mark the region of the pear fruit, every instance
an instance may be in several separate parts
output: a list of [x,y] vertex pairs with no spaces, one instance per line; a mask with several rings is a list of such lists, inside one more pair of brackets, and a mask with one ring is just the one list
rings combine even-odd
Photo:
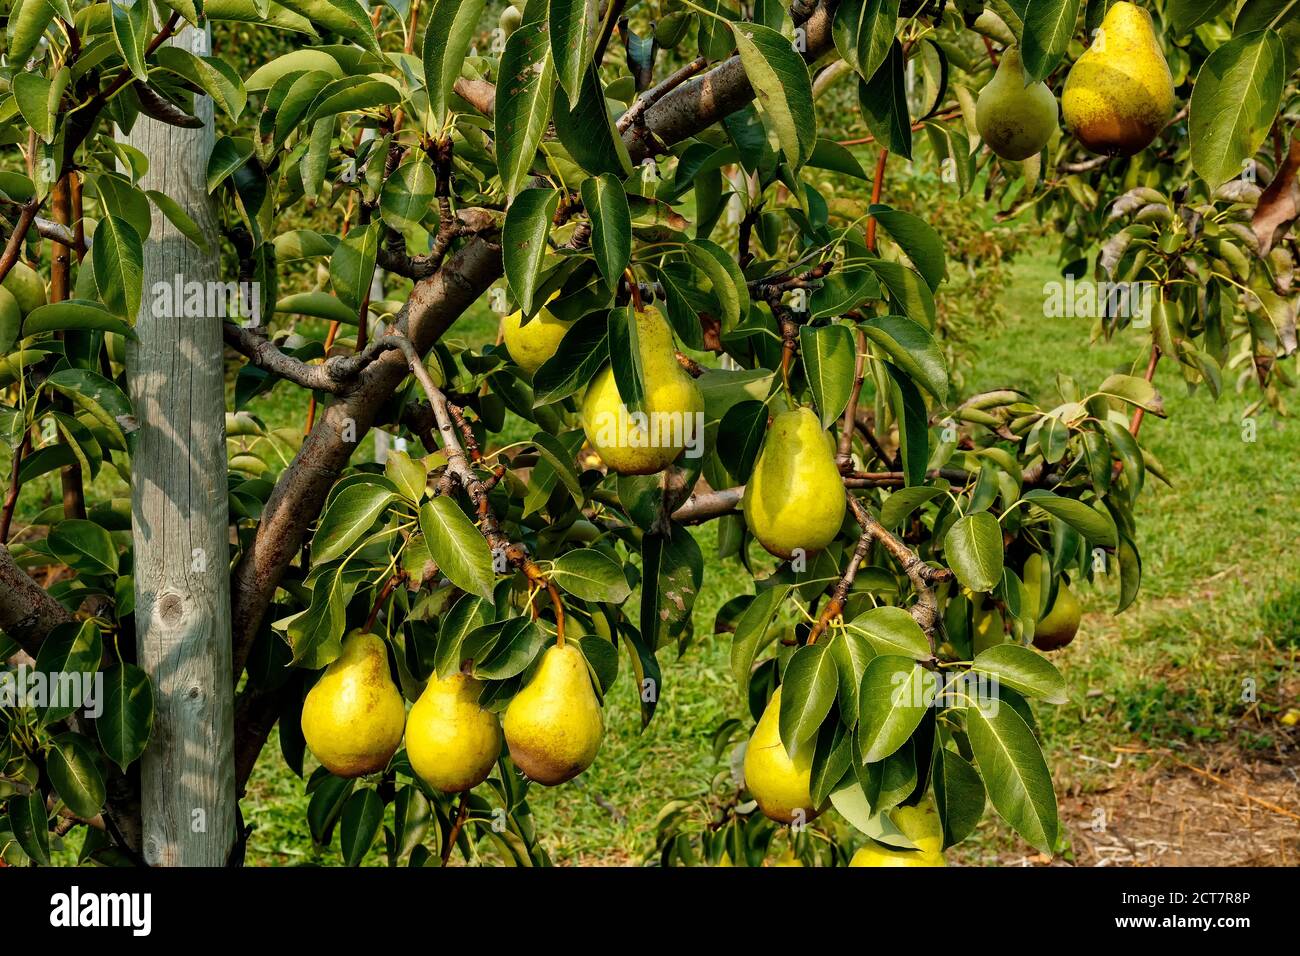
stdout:
[[410,711],[406,732],[406,749],[412,768],[430,786],[445,793],[458,793],[472,789],[488,777],[501,751],[502,733],[497,715],[478,704],[483,682],[462,673],[455,673],[445,678],[431,676],[423,692]]
[[1066,124],[1083,145],[1092,152],[1114,156],[1131,156],[1147,147],[1171,119],[1174,109],[1174,91],[1171,73],[1160,46],[1149,11],[1122,0],[1108,9],[1094,42],[1075,63],[1066,79],[1062,96],[1062,111]]
[[1033,639],[1034,646],[1045,651],[1060,649],[1072,642],[1077,633],[1081,619],[1081,606],[1067,584],[1062,581],[1058,587],[1055,601],[1047,613],[1037,622]]
[[46,305],[48,300],[45,284],[36,270],[21,261],[16,261],[10,271],[5,277],[1,286],[11,294],[16,301],[24,318],[37,308]]
[[975,606],[972,619],[972,652],[977,655],[988,648],[1007,642],[1009,638],[1006,633],[1001,613],[989,603]]
[[781,690],[778,686],[770,699],[748,743],[744,760],[745,784],[764,814],[778,823],[788,824],[800,819],[807,823],[818,815],[822,808],[814,806],[810,791],[813,742],[808,740],[792,759],[779,736],[779,722]]
[[673,335],[666,320],[656,308],[649,307],[635,316],[645,395],[640,412],[630,412],[618,391],[612,367],[606,367],[589,386],[582,405],[581,418],[588,441],[604,463],[615,472],[626,475],[643,475],[657,473],[677,459],[692,438],[701,441],[703,398],[693,378],[678,363],[675,357]]
[[768,432],[743,496],[743,512],[748,528],[766,550],[778,557],[788,559],[799,549],[806,554],[819,551],[832,541],[840,530],[846,506],[841,476],[836,465],[833,441],[811,409],[802,407],[777,415]]
[[528,778],[547,786],[559,785],[575,777],[591,765],[600,747],[604,732],[602,711],[593,688],[586,661],[575,642],[567,642],[547,649],[533,678],[511,701],[505,713],[504,734],[513,761]]
[[345,638],[340,656],[326,668],[325,672],[309,692],[303,704],[301,726],[307,746],[319,761],[333,774],[347,779],[384,770],[401,742],[406,715],[402,696],[390,675],[386,644],[377,635],[355,630]]
[[16,298],[4,287],[0,285],[0,347],[7,349],[18,338],[21,328],[23,315]]
[[786,850],[788,851],[770,865],[774,867],[804,867],[805,865],[799,858],[795,856],[792,850]]
[[1043,150],[1057,127],[1058,106],[1055,97],[1042,81],[1027,85],[1019,50],[1012,46],[1004,51],[993,79],[980,91],[976,106],[976,124],[982,140],[1001,158],[1016,161],[1027,159]]
[[[524,371],[532,374],[555,354],[564,336],[573,323],[558,319],[544,306],[532,319],[524,324],[522,311],[517,311],[506,316],[502,321],[503,340],[511,357]],[[548,303],[558,296],[557,291],[548,299]]]
[[522,11],[517,7],[513,5],[508,5],[499,16],[499,25],[505,36],[507,37],[515,31],[522,23]]
[[892,821],[915,846],[915,850],[896,848],[870,841],[856,852],[849,865],[853,867],[904,867],[908,866],[935,867],[947,866],[942,852],[943,844],[943,827],[933,803],[928,799],[916,805],[896,808],[889,815]]

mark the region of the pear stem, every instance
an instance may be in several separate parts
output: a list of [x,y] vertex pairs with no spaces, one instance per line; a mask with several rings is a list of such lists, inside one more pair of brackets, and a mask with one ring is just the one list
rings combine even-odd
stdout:
[[634,272],[630,266],[624,270],[624,277],[628,287],[633,307],[635,312],[640,313],[644,311],[639,285]]
[[866,345],[864,332],[859,328],[855,330],[856,349],[854,379],[849,399],[843,416],[837,452],[837,466],[842,474],[852,471],[852,441],[857,428],[857,409],[861,391],[864,383],[866,362]]
[[[882,194],[884,177],[889,151],[882,147],[875,169],[871,199],[873,205],[879,203]],[[876,240],[877,222],[875,216],[869,218],[867,226],[866,243],[868,250],[873,253],[877,252]]]
[[461,793],[456,817],[445,844],[441,856],[441,862],[443,866],[447,865],[468,814],[468,791]]

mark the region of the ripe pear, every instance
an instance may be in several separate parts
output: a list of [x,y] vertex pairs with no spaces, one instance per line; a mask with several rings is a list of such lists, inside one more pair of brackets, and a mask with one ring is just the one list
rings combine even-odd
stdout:
[[478,704],[483,682],[462,673],[455,673],[445,678],[431,676],[423,692],[411,709],[406,732],[406,749],[412,768],[429,785],[445,793],[457,793],[470,790],[488,777],[500,753],[502,733],[497,715]]
[[1003,159],[1020,161],[1036,154],[1045,147],[1057,127],[1058,107],[1054,96],[1042,81],[1027,86],[1019,49],[1012,46],[1004,51],[993,79],[980,91],[976,107],[976,124],[981,137],[994,153]]
[[808,740],[792,759],[779,736],[779,723],[781,688],[778,687],[770,699],[748,743],[744,761],[745,784],[765,815],[778,823],[788,824],[800,819],[806,823],[818,815],[822,808],[814,806],[810,791],[813,742]]
[[[506,316],[502,321],[504,343],[512,359],[525,371],[532,374],[555,354],[564,336],[573,323],[557,318],[544,306],[530,321],[523,323],[522,311],[517,311]],[[548,303],[558,296],[557,291],[548,299]]]
[[853,867],[868,867],[873,866],[894,867],[907,866],[938,867],[947,866],[942,852],[943,842],[942,824],[933,803],[927,800],[914,806],[900,807],[890,812],[889,816],[898,829],[916,846],[915,850],[895,848],[871,841],[856,852],[849,865]]
[[805,865],[799,858],[795,856],[792,850],[788,850],[781,857],[771,864],[774,867],[804,867]]
[[1033,645],[1043,651],[1055,650],[1068,645],[1076,636],[1081,620],[1081,606],[1067,584],[1062,581],[1058,587],[1055,601],[1049,611],[1036,625],[1033,640]]
[[679,457],[692,435],[696,441],[701,441],[703,398],[693,378],[676,362],[672,331],[658,309],[648,307],[635,316],[645,395],[640,413],[630,412],[619,393],[612,367],[606,367],[589,386],[583,402],[581,417],[588,442],[609,468],[623,475],[644,475],[659,472]]
[[36,309],[47,304],[48,298],[44,281],[35,270],[22,261],[16,261],[9,273],[5,276],[2,286],[13,296],[24,318]]
[[973,612],[971,637],[973,654],[977,654],[989,648],[1006,642],[1009,638],[1006,633],[1001,613],[992,604],[982,604],[976,606]]
[[604,731],[602,711],[592,686],[586,661],[574,641],[547,648],[534,678],[511,700],[505,714],[504,733],[513,761],[528,778],[547,786],[559,785],[575,777],[591,765],[601,745]]
[[390,675],[386,645],[380,637],[357,630],[350,633],[343,642],[341,655],[329,665],[305,698],[301,719],[302,732],[309,749],[330,772],[341,777],[357,777],[384,769],[401,742],[406,715],[402,696]]
[[768,432],[743,496],[743,512],[749,530],[769,552],[778,557],[788,559],[800,548],[806,554],[819,551],[832,541],[840,530],[846,506],[842,480],[836,464],[833,439],[822,427],[816,414],[809,408],[802,407],[777,415]]
[[1159,43],[1149,11],[1122,0],[1108,9],[1095,41],[1072,67],[1062,93],[1062,111],[1066,124],[1085,147],[1095,153],[1116,156],[1130,156],[1147,147],[1171,119],[1174,109],[1174,91],[1171,73]]

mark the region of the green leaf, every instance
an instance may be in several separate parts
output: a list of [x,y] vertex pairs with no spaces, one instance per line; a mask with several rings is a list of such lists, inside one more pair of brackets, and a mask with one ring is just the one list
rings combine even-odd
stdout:
[[618,132],[605,97],[594,63],[586,70],[576,103],[560,89],[556,93],[554,121],[557,136],[574,161],[584,170],[593,175],[607,172],[617,176],[628,176],[632,171],[632,164],[626,145]]
[[71,330],[86,331],[111,331],[127,338],[135,338],[135,334],[130,324],[108,312],[98,303],[86,300],[71,299],[41,306],[31,311],[23,321],[22,336],[31,336],[47,332]]
[[590,0],[548,0],[549,28],[551,51],[559,81],[571,102],[578,99],[582,81],[593,52],[594,29],[597,19],[596,5]]
[[380,210],[385,223],[400,231],[408,231],[417,227],[428,212],[435,195],[436,177],[429,163],[422,158],[401,164],[384,183],[380,198]]
[[380,485],[369,482],[361,482],[344,488],[329,502],[312,539],[311,550],[313,565],[323,564],[344,555],[374,524],[398,497],[390,490]]
[[252,157],[255,151],[255,145],[252,139],[240,137],[221,136],[216,142],[210,155],[205,178],[208,193],[212,194],[221,184]]
[[771,28],[748,22],[731,24],[741,63],[758,100],[775,129],[787,162],[796,170],[808,160],[816,143],[816,111],[813,103],[811,82],[806,63],[794,49],[790,40]]
[[97,523],[86,519],[67,519],[56,525],[50,533],[47,542],[50,549],[57,557],[79,572],[90,574],[115,574],[118,569],[118,554],[110,533]]
[[[342,113],[356,112],[394,105],[401,102],[401,92],[393,83],[385,80],[365,80],[358,82],[354,77],[347,77],[332,82],[320,91],[304,119],[304,123],[309,125],[320,119]],[[368,24],[370,18],[365,17]]]
[[35,789],[25,794],[15,794],[9,797],[7,803],[10,826],[19,845],[31,860],[42,866],[50,866],[49,847],[49,823],[45,807],[45,801],[40,791]]
[[933,227],[917,216],[880,204],[874,204],[868,207],[868,212],[899,246],[933,292],[946,275],[945,255],[943,241]]
[[885,58],[870,79],[859,79],[858,92],[859,107],[870,132],[876,137],[877,143],[890,151],[907,159],[911,160],[911,125],[906,96],[905,60],[900,43],[894,39]]
[[151,14],[149,0],[133,0],[129,5],[123,0],[110,0],[112,33],[119,51],[136,80],[145,81],[149,78],[145,59],[145,51],[152,38],[150,34]]
[[879,655],[869,662],[863,675],[859,696],[859,736],[863,762],[868,764],[882,760],[899,749],[911,736],[919,724],[931,702],[933,689],[929,673],[909,658],[895,655]]
[[822,427],[826,428],[840,417],[850,397],[854,380],[856,349],[853,332],[845,325],[834,324],[821,327],[801,326],[799,330],[800,351],[809,385],[818,411]]
[[986,798],[984,784],[974,766],[954,751],[941,748],[936,751],[936,757],[931,774],[935,804],[944,829],[943,849],[947,849],[963,841],[973,832],[984,814]]
[[967,731],[973,753],[992,802],[1000,815],[1028,842],[1043,853],[1053,852],[1058,830],[1057,804],[1047,764],[1031,729],[1013,707],[1003,702],[989,713],[978,707],[967,707]]
[[536,404],[543,405],[554,403],[586,386],[609,359],[608,340],[608,319],[606,314],[598,311],[588,314],[574,324],[565,334],[555,355],[541,366],[533,376],[534,399]]
[[841,720],[848,728],[856,725],[860,711],[859,692],[867,664],[878,654],[866,637],[850,628],[836,633],[828,646],[837,666],[839,711]]
[[528,617],[518,617],[506,623],[490,654],[482,663],[476,661],[473,668],[474,677],[484,680],[504,680],[522,673],[534,659],[550,635]]
[[352,794],[343,807],[340,823],[340,848],[345,864],[350,867],[359,866],[372,845],[383,821],[384,804],[375,789],[367,787]]
[[232,120],[238,119],[247,102],[247,94],[240,78],[233,68],[218,57],[201,57],[182,47],[165,44],[154,53],[159,65],[187,79],[205,91],[224,114]]
[[590,244],[597,266],[611,289],[617,288],[619,278],[627,267],[631,254],[631,213],[623,186],[613,174],[603,173],[598,176],[584,180],[581,187],[582,201],[591,221],[592,231]]
[[929,660],[934,656],[924,632],[907,610],[900,607],[885,605],[870,609],[857,617],[847,626],[850,631],[864,636],[878,654],[903,656],[920,661]]
[[552,580],[560,587],[583,600],[619,604],[629,596],[630,590],[621,565],[604,552],[593,549],[583,548],[567,552],[555,560],[551,574]]
[[426,492],[428,480],[428,473],[423,463],[412,459],[406,452],[393,450],[389,452],[385,465],[385,474],[393,483],[401,494],[410,501],[418,504]]
[[981,652],[974,659],[970,670],[996,678],[1001,683],[1021,693],[1055,704],[1063,704],[1068,701],[1065,680],[1051,662],[1033,650],[1016,644],[998,644]]
[[43,74],[35,72],[19,72],[13,77],[12,86],[15,101],[22,117],[36,132],[42,141],[48,143],[52,141],[55,127],[55,111],[50,103],[52,86],[49,80]]
[[884,349],[894,363],[941,403],[946,402],[948,391],[948,372],[943,353],[933,335],[921,325],[903,316],[884,315],[870,318],[860,325],[867,338]]
[[618,394],[626,408],[633,412],[641,412],[646,392],[646,387],[642,362],[643,353],[639,341],[639,328],[633,304],[624,307],[611,309],[608,314],[608,350]]
[[509,36],[500,62],[495,109],[495,139],[498,167],[503,187],[511,198],[518,193],[526,180],[550,118],[554,95],[555,75],[545,23],[534,21],[521,26]]
[[929,456],[929,415],[923,396],[906,373],[891,364],[885,365],[893,385],[890,397],[895,419],[899,425],[900,452],[907,486],[919,485],[924,482]]
[[146,194],[168,221],[187,239],[204,252],[208,252],[210,248],[207,235],[203,231],[176,201],[158,190],[148,190]]
[[1061,60],[1076,29],[1080,0],[1025,0],[1023,7],[1023,32],[1021,40],[1021,53],[1027,81],[1036,82],[1046,78]]
[[779,718],[779,734],[786,751],[791,754],[812,743],[812,739],[834,703],[838,686],[838,675],[834,657],[823,643],[799,647],[790,658],[782,678],[782,691]]
[[368,11],[356,0],[277,0],[279,5],[357,44],[376,56],[382,55]]
[[462,645],[470,633],[492,621],[493,605],[490,599],[474,594],[463,594],[440,621],[437,650],[435,656],[435,671],[445,676],[459,670],[462,659],[460,652]]
[[47,772],[58,796],[75,815],[87,819],[96,816],[102,808],[106,797],[106,788],[101,774],[96,764],[94,748],[86,737],[73,733],[65,733],[54,738],[46,759]]
[[148,676],[141,668],[129,663],[120,663],[104,671],[104,688],[103,711],[95,723],[96,731],[105,754],[123,771],[142,754],[149,740],[154,720],[154,704],[152,688]]
[[274,310],[278,313],[304,315],[356,326],[358,313],[347,306],[338,297],[325,292],[308,292],[294,294],[279,300]]
[[836,8],[832,31],[835,44],[842,57],[861,78],[868,79],[873,76],[888,54],[895,35],[900,0],[841,0]]
[[885,528],[892,529],[900,527],[909,515],[917,508],[929,501],[944,494],[946,488],[932,485],[921,485],[900,489],[889,495],[884,502],[880,510],[880,522]]
[[1269,29],[1232,38],[1215,49],[1205,61],[1198,72],[1190,103],[1189,128],[1192,167],[1212,190],[1243,172],[1243,164],[1254,156],[1277,116],[1286,77],[1286,50],[1279,36]]
[[318,781],[311,793],[307,814],[309,829],[315,843],[322,846],[329,843],[334,827],[337,822],[345,804],[356,783],[355,779],[346,779],[327,774]]
[[518,305],[525,315],[533,315],[533,300],[547,248],[547,240],[559,200],[559,191],[552,188],[534,187],[520,191],[508,208],[502,232],[502,258],[506,276]]
[[712,240],[697,238],[686,245],[684,250],[692,265],[706,274],[723,313],[719,316],[723,332],[730,332],[738,325],[742,316],[749,315],[750,302],[746,282],[733,256]]
[[641,588],[640,617],[643,638],[656,648],[681,633],[690,623],[692,610],[703,581],[704,567],[703,556],[693,535],[686,528],[670,523],[670,535],[646,534],[642,542],[642,579],[649,583]]
[[426,90],[429,99],[428,132],[439,135],[447,124],[449,96],[473,40],[486,0],[434,0],[427,22],[423,50],[423,61]]
[[751,670],[755,656],[764,643],[775,614],[790,592],[789,585],[776,585],[760,591],[748,605],[737,623],[730,654],[731,671],[742,693],[746,693],[749,685]]
[[1043,489],[1033,489],[1022,495],[1025,501],[1040,508],[1074,528],[1091,541],[1106,547],[1114,547],[1118,544],[1117,530],[1113,519],[1108,512],[1101,511],[1077,500],[1063,497]]
[[21,69],[36,49],[42,36],[57,14],[54,5],[45,0],[15,0],[9,11],[7,32],[8,40],[7,58],[10,66]]
[[360,315],[363,303],[369,299],[372,282],[376,266],[381,223],[373,222],[364,229],[355,231],[338,243],[330,262],[330,275],[331,285],[340,301],[356,316]]
[[50,631],[39,650],[36,661],[36,671],[46,675],[49,682],[49,700],[40,713],[42,725],[48,725],[70,716],[82,706],[91,690],[103,653],[102,635],[97,625],[90,621],[79,623],[69,622],[58,625]]
[[105,306],[111,311],[129,321],[134,321],[141,307],[143,275],[143,250],[140,234],[128,222],[115,216],[108,216],[100,221],[93,235],[91,254],[96,284]]
[[978,512],[958,519],[944,537],[944,552],[948,563],[961,583],[975,591],[986,592],[993,590],[1001,580],[1004,556],[1001,524],[989,512]]
[[769,413],[767,405],[763,401],[748,400],[736,403],[727,410],[719,423],[716,447],[718,456],[723,465],[735,480],[743,483],[749,479],[767,433]]
[[129,401],[117,385],[95,372],[77,368],[66,368],[51,374],[45,383],[67,397],[91,416],[117,439],[120,447],[125,450],[127,446],[122,427],[132,425],[132,409]]
[[454,501],[447,497],[439,496],[424,503],[420,510],[420,525],[431,555],[444,575],[456,586],[467,592],[491,598],[494,583],[493,558],[487,542],[479,531]]

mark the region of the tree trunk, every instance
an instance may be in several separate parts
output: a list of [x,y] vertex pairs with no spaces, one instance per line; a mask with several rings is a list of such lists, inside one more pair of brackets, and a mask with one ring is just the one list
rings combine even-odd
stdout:
[[[136,327],[139,340],[127,350],[130,391],[140,428],[131,471],[138,664],[152,677],[156,696],[156,717],[151,741],[142,759],[143,856],[154,865],[225,865],[235,836],[228,515],[225,452],[222,316],[214,314],[187,314],[181,288],[201,282],[205,304],[219,277],[217,222],[204,183],[214,137],[212,102],[196,97],[196,114],[206,122],[201,129],[178,128],[141,116],[125,140],[148,156],[149,168],[139,187],[158,190],[175,200],[209,237],[209,253],[194,246],[154,208],[151,233],[144,247],[143,303]],[[206,54],[207,33],[187,26],[172,43]]]

